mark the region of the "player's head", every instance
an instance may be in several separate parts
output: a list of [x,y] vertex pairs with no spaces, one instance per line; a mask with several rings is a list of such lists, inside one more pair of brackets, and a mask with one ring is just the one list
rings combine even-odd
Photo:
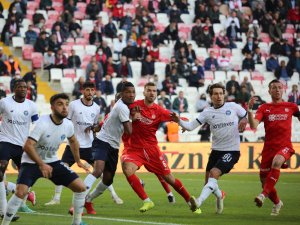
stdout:
[[92,100],[94,95],[95,95],[95,85],[94,83],[90,81],[86,81],[83,85],[83,89],[82,91],[83,97],[85,100],[90,101]]
[[135,94],[135,89],[134,85],[130,82],[125,82],[122,84],[121,93],[121,97],[123,102],[128,105],[133,103],[135,99],[136,93]]
[[157,96],[157,88],[156,84],[152,82],[147,82],[149,83],[146,83],[144,87],[144,91],[143,93],[145,98],[145,102],[149,104],[153,103],[155,100]]
[[15,96],[16,97],[21,99],[25,99],[27,92],[27,85],[24,79],[16,79],[13,84],[13,88]]
[[50,102],[51,106],[52,114],[56,117],[61,120],[67,117],[68,115],[69,97],[67,94],[63,93],[53,95],[50,99]]
[[271,96],[272,100],[277,100],[275,101],[282,100],[283,90],[283,85],[279,80],[275,79],[271,81],[268,86],[269,88],[269,93]]
[[215,108],[218,107],[222,106],[224,103],[225,92],[225,88],[222,84],[218,83],[214,83],[216,84],[211,85],[209,89],[209,92],[212,103]]

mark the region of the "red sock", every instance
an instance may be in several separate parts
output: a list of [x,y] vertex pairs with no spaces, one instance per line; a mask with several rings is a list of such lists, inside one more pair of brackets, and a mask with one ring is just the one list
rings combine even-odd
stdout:
[[156,174],[155,174],[159,180],[160,182],[167,194],[171,192],[171,190],[168,184],[160,175]]
[[127,178],[128,182],[139,197],[143,200],[147,199],[148,197],[141,183],[140,184],[140,179],[134,174],[128,177]]
[[187,203],[190,199],[190,195],[187,191],[183,185],[180,180],[176,179],[175,178],[175,183],[172,185],[173,187],[185,200]]
[[268,196],[271,201],[275,204],[278,204],[280,201],[279,196],[278,198],[277,192],[275,188],[273,188],[269,194],[269,196]]
[[262,194],[265,194],[263,195],[268,196],[274,188],[274,187],[278,180],[280,175],[280,170],[272,168],[265,182]]

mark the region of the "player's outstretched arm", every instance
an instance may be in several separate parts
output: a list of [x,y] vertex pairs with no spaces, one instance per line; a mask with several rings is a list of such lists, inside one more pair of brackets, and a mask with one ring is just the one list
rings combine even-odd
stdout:
[[259,121],[258,120],[254,118],[253,107],[254,104],[257,99],[256,97],[251,97],[248,103],[247,114],[248,112],[248,121],[250,125],[251,129],[256,129],[259,124]]
[[239,132],[243,132],[245,129],[248,122],[248,120],[245,116],[244,118],[242,118],[239,122],[238,126]]
[[80,158],[79,147],[80,147],[78,142],[74,134],[72,137],[68,138],[70,147],[75,161],[77,163],[78,167],[83,168],[86,172],[90,172],[87,166],[81,162]]
[[195,129],[200,125],[201,125],[197,120],[191,121],[192,122],[184,121],[181,119],[180,118],[175,112],[172,112],[171,115],[171,120],[177,123],[183,128],[186,130],[190,131]]
[[36,142],[37,141],[31,138],[28,138],[24,146],[24,150],[30,158],[31,159],[35,162],[36,162],[43,175],[43,177],[48,178],[50,178],[52,175],[52,167],[43,162],[43,161],[39,155],[37,153],[35,148]]

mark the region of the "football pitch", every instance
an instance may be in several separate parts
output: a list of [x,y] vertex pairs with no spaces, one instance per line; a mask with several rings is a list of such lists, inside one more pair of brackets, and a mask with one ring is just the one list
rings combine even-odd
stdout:
[[[96,225],[105,224],[109,225],[136,224],[168,225],[175,224],[223,225],[276,225],[299,224],[300,218],[299,208],[300,204],[300,178],[299,173],[282,173],[279,181],[277,184],[277,189],[284,204],[279,216],[275,217],[270,216],[272,205],[270,201],[266,200],[262,208],[257,208],[253,201],[255,196],[261,191],[258,174],[232,174],[226,175],[219,181],[219,187],[225,191],[227,195],[224,201],[224,211],[222,215],[215,214],[215,197],[211,195],[202,206],[202,214],[198,215],[192,213],[182,198],[174,191],[176,202],[175,204],[170,204],[162,187],[156,177],[149,173],[138,174],[146,183],[145,189],[156,205],[153,209],[145,213],[141,213],[137,210],[142,206],[142,202],[133,191],[127,182],[123,174],[117,174],[114,183],[115,190],[124,201],[124,205],[117,205],[112,200],[108,190],[101,196],[93,201],[97,215],[84,215],[83,220],[89,225]],[[66,225],[71,224],[71,216],[66,213],[71,204],[72,192],[64,188],[60,205],[52,206],[44,206],[44,204],[50,200],[54,193],[54,185],[49,181],[45,179],[40,179],[34,186],[32,190],[36,191],[37,199],[37,205],[33,207],[29,206],[37,212],[33,214],[18,213],[21,217],[18,221],[11,224],[28,225]],[[199,195],[203,185],[204,174],[173,174],[180,179],[191,194],[197,196]],[[16,175],[8,175],[7,179],[14,182],[16,179]],[[84,178],[85,174],[80,177]]]

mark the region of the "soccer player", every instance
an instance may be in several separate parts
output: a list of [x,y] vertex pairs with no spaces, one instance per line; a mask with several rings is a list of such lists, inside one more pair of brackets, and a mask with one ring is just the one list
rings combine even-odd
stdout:
[[[86,198],[86,205],[88,205],[88,209],[90,209],[86,212],[89,214],[96,214],[96,212],[93,206],[92,201],[92,200],[96,198],[103,193],[102,189],[101,188],[102,185],[100,181],[95,188],[94,189],[94,190],[89,193]],[[163,187],[167,193],[168,201],[171,203],[175,203],[175,198],[172,192],[171,191],[169,186],[165,181],[160,175],[156,174]],[[124,146],[124,148],[122,154],[125,154],[129,145],[128,143],[130,136],[130,135],[123,134],[122,139]],[[107,119],[108,115],[108,113],[102,122],[97,126],[96,126],[93,128],[95,132],[99,132],[105,120]],[[115,97],[115,101],[117,102],[121,96],[120,95],[118,92]],[[141,179],[140,182],[144,188],[144,183]]]
[[[23,155],[23,146],[29,133],[30,124],[38,119],[38,112],[36,104],[32,101],[27,99],[26,100],[27,88],[26,82],[22,79],[18,79],[14,81],[14,95],[10,97],[7,97],[0,100],[0,114],[2,114],[2,119],[0,137],[0,213],[2,217],[6,209],[7,204],[4,177],[6,169],[8,165],[9,160],[12,159],[18,168],[20,168],[22,153]],[[29,212],[33,212],[24,203],[21,208],[20,207],[21,211]],[[12,219],[14,220],[18,219],[18,215]]]
[[78,175],[58,159],[57,151],[61,143],[67,138],[72,152],[74,156],[74,159],[78,166],[87,170],[84,164],[80,161],[79,152],[79,145],[74,133],[74,127],[71,121],[67,120],[69,99],[68,95],[63,93],[54,95],[51,97],[50,101],[52,113],[41,117],[34,128],[31,132],[24,146],[24,152],[22,156],[22,164],[20,168],[20,172],[18,178],[16,191],[9,201],[7,207],[5,215],[2,222],[2,225],[8,225],[28,192],[28,189],[33,186],[36,181],[41,177],[47,178],[57,185],[63,185],[74,191],[73,200],[74,210],[73,225],[84,225],[81,218],[85,197],[85,185],[78,176]]
[[135,173],[142,165],[150,172],[160,175],[169,184],[184,198],[188,204],[190,201],[190,196],[180,180],[175,178],[172,174],[164,157],[158,146],[156,136],[156,132],[160,123],[162,122],[171,120],[171,113],[154,103],[157,96],[157,88],[154,83],[148,82],[144,88],[144,100],[135,101],[130,107],[132,110],[138,109],[140,115],[139,119],[133,122],[133,126],[132,133],[129,140],[129,146],[123,154],[121,158],[122,162],[122,168],[127,180],[133,189],[140,198],[144,202],[143,206],[138,210],[141,212],[145,212],[153,208],[154,204],[146,193],[139,179]]
[[[75,131],[75,135],[79,143],[80,147],[80,158],[86,161],[89,165],[93,165],[94,162],[92,152],[92,148],[93,134],[85,132],[86,128],[90,127],[98,123],[100,112],[100,106],[93,102],[93,97],[95,93],[95,84],[89,81],[88,81],[83,84],[83,98],[75,100],[70,103],[69,108],[68,119],[72,121]],[[75,163],[74,157],[70,148],[70,145],[68,144],[65,149],[64,153],[61,160],[63,162],[70,167]],[[55,194],[52,200],[44,205],[55,205],[60,204],[60,199],[63,186],[61,185],[55,187]],[[112,196],[115,202],[119,203],[123,203],[121,199],[117,195],[114,190],[112,186],[108,188],[112,190]]]
[[260,168],[260,178],[263,189],[261,193],[255,199],[256,205],[261,208],[267,196],[274,204],[271,213],[272,217],[278,215],[283,204],[278,195],[275,186],[280,176],[280,169],[285,162],[295,153],[291,141],[291,130],[292,116],[296,116],[300,121],[300,113],[296,104],[288,102],[284,102],[282,98],[283,92],[283,84],[278,80],[272,80],[269,84],[269,91],[272,101],[271,103],[262,104],[258,109],[254,118],[252,110],[253,105],[256,99],[254,97],[250,99],[248,106],[248,117],[250,126],[252,129],[256,129],[260,122],[264,122],[265,134],[265,140],[262,152],[262,156]]
[[[95,138],[93,142],[94,161],[94,168],[93,173],[88,175],[85,179],[84,182],[87,188],[87,194],[94,183],[103,173],[102,181],[98,184],[98,188],[99,192],[103,193],[113,182],[113,180],[117,166],[118,160],[118,154],[120,145],[121,137],[124,133],[131,134],[132,130],[132,125],[130,117],[129,105],[133,103],[135,98],[135,89],[133,84],[129,82],[123,83],[121,94],[121,99],[118,100],[110,113],[107,118],[104,122],[102,128]],[[86,202],[85,206],[87,211],[91,211],[92,205]],[[136,120],[135,115],[133,115],[131,120]],[[94,131],[94,128],[91,130]]]
[[221,176],[229,172],[238,161],[240,156],[240,139],[239,132],[244,131],[247,121],[247,114],[246,110],[236,103],[230,102],[224,102],[225,90],[224,86],[218,83],[211,85],[209,92],[212,103],[212,106],[205,109],[199,114],[198,118],[193,121],[189,122],[178,119],[180,118],[173,112],[173,117],[174,121],[179,123],[184,129],[189,131],[194,129],[203,124],[208,123],[212,132],[212,150],[206,168],[205,186],[204,186],[200,195],[197,199],[192,196],[192,211],[197,210],[209,196],[212,192],[217,197],[216,206],[216,213],[221,214],[223,211],[223,200],[225,196],[225,193],[219,189],[218,180]]

